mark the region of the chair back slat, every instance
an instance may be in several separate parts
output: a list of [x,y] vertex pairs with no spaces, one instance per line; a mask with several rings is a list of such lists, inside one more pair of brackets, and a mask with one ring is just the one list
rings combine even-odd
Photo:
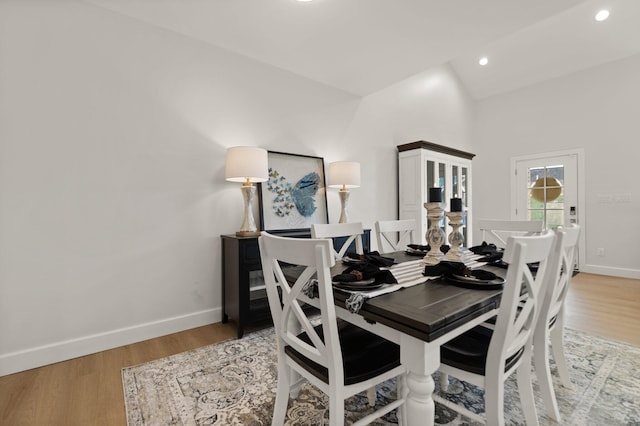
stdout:
[[375,226],[378,246],[378,250],[382,253],[404,250],[407,245],[413,243],[415,240],[414,231],[415,233],[416,223],[415,219],[407,219],[405,220],[398,220],[376,221]]
[[[307,267],[293,285],[289,286],[287,280],[279,281],[282,292],[282,315],[280,320],[282,328],[285,332],[281,338],[288,344],[297,347],[299,351],[309,358],[320,364],[326,353],[326,348],[323,341],[318,335],[309,319],[302,308],[300,298],[305,285],[309,282],[316,272],[315,267]],[[300,331],[304,331],[311,340],[311,345],[301,340],[297,336]],[[288,327],[293,324],[297,326]]]
[[480,219],[477,221],[478,229],[482,231],[482,239],[487,242],[495,244],[500,247],[504,248],[507,244],[507,240],[509,236],[513,236],[530,234],[542,232],[543,228],[543,221],[508,220]]
[[339,250],[335,250],[332,244],[331,246],[331,250],[335,259],[339,260],[343,258],[350,245],[355,241],[356,248],[356,252],[360,254],[364,254],[362,235],[364,232],[363,226],[361,222],[356,222],[352,223],[326,224],[311,224],[311,235],[313,239],[322,238],[348,237]]

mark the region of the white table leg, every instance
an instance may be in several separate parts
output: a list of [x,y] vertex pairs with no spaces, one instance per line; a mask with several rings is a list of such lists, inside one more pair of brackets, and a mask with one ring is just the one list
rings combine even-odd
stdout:
[[401,338],[401,363],[406,366],[408,371],[407,380],[408,394],[406,404],[406,426],[434,426],[435,408],[432,396],[435,386],[432,375],[440,366],[440,350],[438,345],[434,345],[403,334]]

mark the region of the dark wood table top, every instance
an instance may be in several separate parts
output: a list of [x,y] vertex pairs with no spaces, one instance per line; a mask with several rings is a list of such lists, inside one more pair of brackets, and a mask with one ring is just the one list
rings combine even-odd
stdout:
[[[502,290],[471,289],[459,287],[439,277],[439,279],[429,280],[424,283],[372,298],[366,300],[359,312],[366,320],[381,323],[420,339],[429,342],[434,340],[474,318],[498,307],[500,302]],[[420,259],[402,252],[383,254],[393,258],[398,262],[404,262]],[[344,307],[344,301],[348,298],[349,294],[339,291],[334,292],[337,305]],[[491,271],[500,276],[504,276],[507,270],[489,266],[483,268]],[[332,270],[332,275],[341,273],[346,266],[338,262]]]

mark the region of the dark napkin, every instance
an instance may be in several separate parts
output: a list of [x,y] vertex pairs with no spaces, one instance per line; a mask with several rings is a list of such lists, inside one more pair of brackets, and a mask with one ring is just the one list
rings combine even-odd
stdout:
[[495,244],[485,242],[484,240],[481,245],[474,246],[469,248],[469,250],[475,254],[479,254],[490,255],[494,254],[500,251]]
[[493,262],[497,262],[501,260],[503,256],[503,250],[500,249],[494,244],[483,241],[481,245],[475,246],[468,249],[475,254],[483,255],[483,257],[477,259],[478,262],[486,262],[488,263]]
[[345,256],[351,259],[362,260],[366,263],[369,263],[381,267],[388,267],[396,263],[393,258],[383,256],[377,251],[372,251],[361,255],[355,252],[347,252]]
[[375,283],[397,283],[397,281],[391,272],[387,270],[380,270],[379,266],[371,262],[365,261],[364,263],[356,264],[349,266],[340,274],[331,278],[335,282],[353,282],[367,280],[373,278],[375,279]]
[[446,277],[455,275],[473,277],[482,280],[492,280],[498,278],[495,274],[489,271],[479,269],[471,270],[461,262],[443,261],[436,265],[426,265],[423,275],[428,276],[437,276],[442,275]]
[[442,261],[435,265],[426,265],[422,275],[429,276],[437,276],[449,274],[449,275],[456,274],[461,274],[466,268],[465,263],[457,262],[446,261]]

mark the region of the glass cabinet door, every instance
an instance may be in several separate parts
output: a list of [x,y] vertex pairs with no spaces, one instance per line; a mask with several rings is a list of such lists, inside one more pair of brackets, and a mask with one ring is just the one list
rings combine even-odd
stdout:
[[[443,162],[428,160],[427,163],[427,188],[439,187],[442,188],[442,199],[446,210],[447,202],[447,165]],[[444,217],[440,222],[440,226],[446,234]]]
[[442,188],[442,198],[446,205],[448,194],[447,181],[448,183],[447,174],[447,164],[443,162],[428,160],[427,163],[427,188],[438,187]]

